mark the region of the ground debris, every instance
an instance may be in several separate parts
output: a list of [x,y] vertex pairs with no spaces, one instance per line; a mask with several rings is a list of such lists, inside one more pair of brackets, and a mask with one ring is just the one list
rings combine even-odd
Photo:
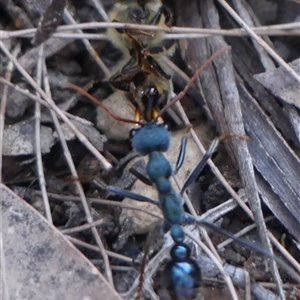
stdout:
[[[28,120],[5,127],[7,128],[4,130],[3,143],[3,155],[11,156],[24,155],[33,155],[35,152],[35,126],[33,120]],[[55,142],[52,129],[45,126],[41,126],[41,136],[43,137],[41,140],[41,152],[44,154],[49,153],[51,148]]]

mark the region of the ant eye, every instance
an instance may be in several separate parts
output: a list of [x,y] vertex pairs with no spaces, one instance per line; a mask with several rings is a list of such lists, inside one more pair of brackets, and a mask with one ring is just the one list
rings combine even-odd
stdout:
[[131,129],[129,133],[130,139],[132,139],[137,133],[140,129],[140,128],[136,129]]
[[168,131],[169,129],[168,125],[164,123],[158,123],[158,126],[163,127]]

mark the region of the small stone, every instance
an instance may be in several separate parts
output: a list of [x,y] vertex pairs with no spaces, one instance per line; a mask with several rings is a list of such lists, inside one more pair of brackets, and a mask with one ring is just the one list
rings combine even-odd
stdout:
[[[100,107],[98,107],[97,110],[96,124],[99,129],[106,135],[108,139],[118,141],[123,141],[128,139],[130,130],[136,126],[134,124],[126,123],[118,121],[113,118],[105,111]],[[133,106],[126,98],[124,94],[119,92],[115,92],[102,102],[107,108],[117,116],[131,120],[134,120],[135,110]]]

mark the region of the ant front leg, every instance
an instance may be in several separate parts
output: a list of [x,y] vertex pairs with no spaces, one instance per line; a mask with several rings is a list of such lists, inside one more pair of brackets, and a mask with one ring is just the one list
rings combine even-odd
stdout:
[[140,173],[140,172],[133,168],[130,168],[129,171],[131,173],[141,181],[145,184],[149,186],[153,186],[153,184],[151,180],[147,177]]
[[199,163],[191,173],[190,173],[183,186],[180,193],[182,195],[186,189],[190,184],[196,180],[196,179],[200,174],[203,169],[207,163],[208,159],[209,160],[216,149],[221,139],[217,138],[215,139],[214,139],[210,147],[206,153],[204,155]]
[[93,180],[93,183],[98,187],[103,190],[105,190],[120,196],[123,197],[127,197],[131,199],[143,202],[146,202],[154,204],[158,206],[160,205],[158,201],[154,200],[136,193],[131,192],[114,186],[107,185],[104,183],[98,180]]
[[187,141],[187,137],[185,136],[183,136],[181,142],[180,150],[177,161],[174,172],[174,174],[178,174],[177,173],[181,167],[184,161],[185,156],[186,152]]
[[230,138],[235,137],[246,140],[249,140],[249,137],[247,136],[236,133],[229,133],[214,139],[208,150],[204,155],[199,163],[193,171],[188,177],[185,182],[181,190],[181,195],[183,194],[185,190],[200,174],[203,169],[206,165],[208,161],[211,157],[215,151],[221,141]]

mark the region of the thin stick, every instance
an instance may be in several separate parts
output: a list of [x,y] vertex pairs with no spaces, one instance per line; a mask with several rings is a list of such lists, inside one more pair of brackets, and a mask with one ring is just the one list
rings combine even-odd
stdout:
[[[67,236],[64,236],[74,244],[85,248],[96,252],[101,253],[98,247],[87,243],[73,237]],[[108,257],[119,259],[123,261],[128,263],[132,263],[132,258],[128,257],[124,255],[118,254],[114,252],[107,250],[105,250],[106,253]]]
[[[53,224],[52,216],[47,193],[44,173],[43,166],[41,150],[41,139],[40,124],[41,110],[41,106],[39,102],[35,102],[35,112],[34,116],[35,120],[35,140],[37,171],[39,181],[39,185],[41,190],[43,202],[45,210],[45,214],[47,219],[49,223]],[[43,50],[43,43],[40,47],[37,66],[37,83],[40,87],[42,83],[42,75],[43,55],[44,51]],[[38,98],[40,98],[40,94],[36,93]]]
[[232,48],[228,47],[223,47],[225,48],[222,48],[213,54],[202,66],[196,71],[192,77],[188,82],[183,90],[179,93],[162,109],[160,111],[157,117],[158,118],[162,116],[166,110],[170,108],[172,106],[177,102],[182,99],[185,94],[187,93],[188,89],[192,86],[195,79],[202,73],[205,68],[209,66],[209,64],[213,62],[214,59],[218,57],[225,52],[230,50]]
[[40,88],[29,74],[25,70],[14,57],[10,54],[5,45],[1,40],[0,42],[0,48],[5,54],[13,63],[18,70],[31,86],[40,93],[44,100],[46,100],[53,111],[67,124],[77,137],[84,146],[102,163],[105,169],[109,170],[112,166],[98,151],[77,128],[73,124],[65,115],[56,105],[52,99],[48,97],[46,93]]
[[101,225],[106,221],[102,221],[104,220],[102,219],[94,221],[93,222],[78,226],[70,228],[59,230],[64,234],[69,234],[76,233],[88,230],[92,228],[93,227],[97,228],[96,227]]
[[[233,36],[237,37],[248,36],[250,35],[246,32],[242,32],[239,28],[239,30],[234,29],[230,30],[219,30],[221,33],[213,32],[211,34],[205,33],[171,33],[165,34],[163,38],[167,40],[170,39],[174,40],[187,39],[200,39],[208,37],[220,35],[221,36]],[[67,32],[65,33],[61,32],[57,32],[52,35],[53,38],[70,39],[77,39],[100,40],[109,40],[107,34],[93,33],[85,33]],[[264,29],[259,30],[254,28],[253,31],[257,34],[267,36],[299,36],[300,32],[299,29],[292,30]],[[30,33],[23,34],[20,32],[20,38],[30,38],[30,39],[34,36],[34,32]],[[12,38],[10,32],[3,33],[5,37],[1,36],[0,40],[10,39]],[[12,35],[17,35],[16,32],[12,32],[11,31]]]
[[[2,77],[0,77],[0,82],[12,88],[18,92],[24,95],[28,98],[32,99],[32,100],[37,102],[47,108],[51,109],[50,105],[45,101],[39,97],[29,92],[29,90],[25,89],[22,88],[8,81]],[[61,108],[60,108],[62,113],[66,115],[69,119],[72,119],[85,125],[89,125],[92,126],[92,123],[89,121],[78,116],[73,115],[66,111],[65,111]]]
[[[55,128],[60,140],[65,158],[72,175],[74,178],[78,178],[78,174],[66,141],[61,127],[57,117],[55,113],[51,109],[50,112],[55,126]],[[105,251],[105,248],[99,235],[99,233],[95,227],[92,227],[91,229],[96,242],[102,255],[104,261],[106,276],[111,286],[114,287],[113,278],[111,269],[108,257]],[[76,180],[75,183],[78,193],[81,199],[87,222],[92,224],[93,220],[89,206],[86,199],[83,188],[79,180]],[[51,98],[51,94],[49,82],[47,75],[44,78],[44,84],[47,95]],[[48,73],[47,72],[47,68],[44,60],[44,74]]]
[[[283,288],[288,289],[300,288],[300,285],[299,284],[283,283]],[[260,285],[267,288],[271,288],[276,289],[276,287],[275,283],[269,282],[259,282]]]
[[219,260],[215,258],[215,257],[212,253],[201,240],[197,238],[193,235],[189,233],[189,232],[185,230],[185,232],[191,239],[195,241],[204,252],[210,257],[218,268],[224,277],[224,279],[228,286],[230,292],[233,299],[238,300],[238,296],[237,295],[231,279],[228,275],[223,267],[223,266]]
[[[220,262],[221,262],[221,259],[218,252],[217,251],[210,238],[205,228],[201,227],[199,227],[199,229],[205,241],[209,247],[209,248],[211,251]],[[182,195],[189,210],[192,215],[196,218],[198,217],[197,213],[194,208],[186,192],[184,192],[183,195]],[[181,190],[182,186],[179,182],[177,175],[175,175],[173,176],[179,190]]]
[[[83,39],[82,41],[84,44],[86,48],[96,62],[107,77],[108,77],[112,74],[111,73],[97,53],[91,45],[89,41],[87,39]],[[67,21],[72,24],[77,24],[73,17],[72,16],[67,9],[66,9],[64,13],[64,16]],[[81,30],[77,30],[78,33],[82,33],[82,31]]]
[[91,0],[91,1],[93,5],[104,20],[104,21],[108,22],[109,20],[109,18],[105,10],[101,1],[99,0]]
[[[241,198],[233,189],[228,183],[222,174],[219,170],[215,165],[211,159],[209,159],[207,163],[210,167],[213,173],[218,179],[224,187],[229,193],[232,197],[232,198],[236,200],[239,205],[254,222],[254,217],[252,212],[249,208],[244,202]],[[271,240],[271,241],[293,266],[299,273],[300,271],[300,266],[299,264],[277,240],[271,232],[267,231],[268,235]],[[190,133],[191,133],[193,138],[201,153],[205,155],[206,151],[203,145],[199,139],[193,128],[191,128]],[[188,121],[188,119],[180,103],[181,102],[178,102],[178,106],[180,106],[185,115],[184,121]]]
[[[222,184],[225,188],[230,194],[238,203],[252,220],[254,221],[254,217],[251,210],[249,208],[227,182],[226,180],[210,158],[207,163],[210,167],[212,171]],[[178,101],[184,96],[188,89],[187,86],[191,86],[193,82],[197,77],[196,75],[204,65],[199,69],[197,70],[192,78],[188,81],[186,86],[184,90],[182,91],[180,97],[179,94],[175,96],[168,106],[171,106],[171,102],[177,103],[179,109],[186,125],[189,126],[190,124],[186,114],[181,105]],[[278,249],[289,261],[297,270],[300,273],[300,266],[296,260],[281,246],[273,235],[273,234],[267,231],[268,235],[272,242]],[[192,127],[190,130],[190,132],[202,155],[203,155],[207,152],[198,138]]]
[[249,273],[248,271],[245,271],[245,300],[251,300],[251,282],[250,278]]
[[[4,129],[5,119],[5,115],[7,100],[8,96],[8,92],[9,88],[6,84],[3,88],[1,100],[0,113],[0,182],[2,182],[2,158],[3,144],[2,146]],[[5,75],[5,80],[9,82],[10,82],[14,65],[11,60],[7,65],[7,69]],[[18,53],[19,53],[21,48],[19,42],[15,47],[12,53],[12,57],[17,57]]]
[[271,57],[275,60],[292,76],[298,81],[300,82],[300,75],[291,68],[274,50],[260,37],[243,21],[240,17],[228,4],[225,0],[218,0],[218,1],[227,11],[249,34],[252,38],[268,52]]
[[[232,236],[239,237],[240,237],[244,235],[257,227],[255,223],[248,226],[247,226]],[[218,243],[217,249],[219,250],[225,247],[235,241],[232,239],[228,238],[228,239],[219,244]],[[272,216],[270,216],[264,219],[265,223],[267,223],[269,221],[274,219],[276,217]]]
[[[260,25],[259,20],[258,20],[250,6],[243,0],[233,0],[231,3],[238,13],[249,27],[253,27],[258,26]],[[274,70],[276,67],[274,62],[265,50],[259,44],[254,41],[253,40],[253,45],[257,52],[260,60],[265,70],[265,71]],[[261,37],[268,45],[274,49],[274,46],[272,42],[269,37],[264,35],[265,36],[261,36]]]
[[[3,291],[2,294],[6,300],[10,298],[8,285],[6,271],[6,260],[4,254],[4,247],[2,229],[3,229],[2,212],[2,206],[0,206],[0,254],[1,272],[0,270],[1,277],[1,281],[0,285]],[[8,87],[6,84],[3,88],[3,91],[1,99],[0,114],[0,182],[2,182],[2,156],[3,146],[2,144],[4,131],[5,115],[7,101],[8,95]],[[12,73],[14,65],[11,61],[7,64],[7,69],[5,73],[5,77],[9,82],[11,79]],[[12,57],[17,57],[19,52],[21,48],[18,42],[12,52]]]
[[[82,29],[80,30],[91,29],[105,29],[109,28],[124,29],[132,29],[150,31],[162,31],[167,33],[176,34],[176,33],[183,34],[196,34],[210,36],[216,35],[227,36],[246,36],[251,35],[246,30],[242,28],[230,29],[213,29],[203,28],[181,27],[161,27],[153,25],[143,25],[128,23],[106,22],[88,22],[90,23],[85,23],[70,25],[65,25],[59,26],[54,34],[59,33],[66,31],[75,30]],[[284,34],[292,33],[292,35],[299,35],[300,25],[298,21],[290,23],[266,26],[256,27],[250,29],[257,34],[266,35],[272,35],[278,33],[279,36],[281,30],[283,35]],[[33,37],[37,31],[34,27],[30,29],[25,29],[12,31],[8,31],[0,30],[0,40],[9,39],[17,37]]]

